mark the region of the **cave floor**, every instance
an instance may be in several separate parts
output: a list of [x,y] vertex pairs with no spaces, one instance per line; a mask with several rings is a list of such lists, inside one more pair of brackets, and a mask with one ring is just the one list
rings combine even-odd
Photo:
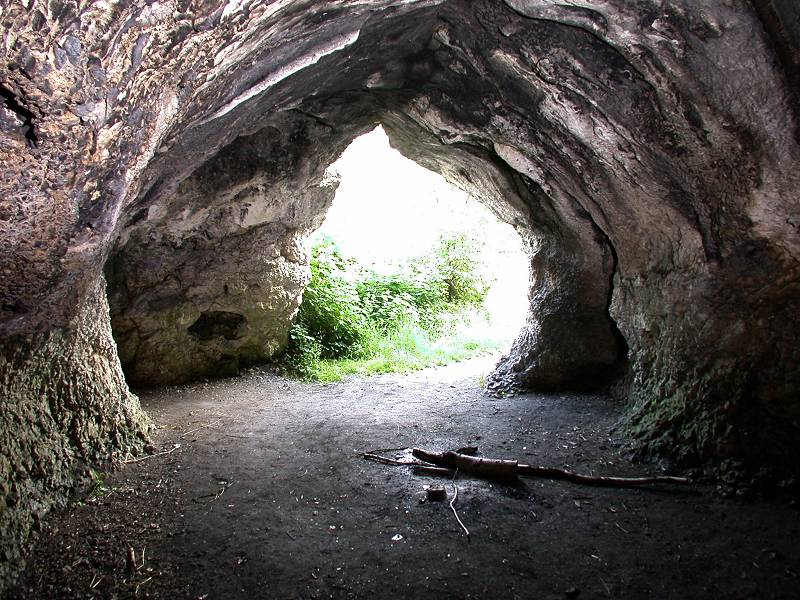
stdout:
[[406,469],[364,461],[361,451],[415,446],[438,450],[476,444],[484,454],[597,474],[639,475],[653,473],[654,466],[630,463],[614,431],[620,408],[604,396],[528,394],[506,399],[490,398],[481,391],[480,380],[493,364],[485,358],[411,374],[352,379],[332,385],[305,384],[257,369],[240,378],[142,393],[142,403],[158,427],[154,442],[167,453],[128,465],[106,477],[106,489],[48,517],[12,598],[168,598],[207,599],[264,598],[796,598],[800,590],[800,518],[793,500],[725,498],[709,485],[693,485],[688,489],[610,489],[528,478],[515,486],[458,478],[457,512],[472,535],[464,535],[447,502],[423,502],[425,485],[437,482]]

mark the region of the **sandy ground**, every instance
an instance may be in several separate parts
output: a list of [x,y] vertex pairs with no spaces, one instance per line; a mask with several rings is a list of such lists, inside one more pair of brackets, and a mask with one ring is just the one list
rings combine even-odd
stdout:
[[[411,374],[352,379],[332,385],[305,384],[256,369],[242,378],[141,393],[142,403],[159,427],[155,442],[164,454],[125,466],[105,479],[109,489],[50,516],[29,557],[28,567],[9,598],[319,599],[324,598],[795,598],[800,597],[800,520],[796,501],[789,498],[755,499],[725,498],[709,484],[682,489],[615,489],[582,487],[571,483],[527,479],[512,486],[459,477],[455,507],[471,535],[464,534],[448,504],[454,493],[452,483],[412,474],[407,468],[373,464],[360,458],[362,451],[413,446],[439,450],[475,444],[483,454],[596,474],[639,475],[656,473],[655,466],[631,464],[614,432],[620,408],[604,396],[528,394],[508,399],[490,398],[479,385],[493,363],[486,358]],[[449,502],[425,502],[424,485],[445,483]]]

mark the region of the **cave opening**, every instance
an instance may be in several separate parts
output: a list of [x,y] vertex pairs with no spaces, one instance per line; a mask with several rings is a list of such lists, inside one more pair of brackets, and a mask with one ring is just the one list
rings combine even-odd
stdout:
[[[450,184],[439,174],[422,167],[393,148],[381,125],[354,139],[328,170],[328,176],[339,180],[336,194],[322,224],[308,239],[315,255],[323,245],[332,245],[348,265],[346,277],[355,280],[359,293],[352,302],[359,304],[372,299],[368,292],[378,286],[382,293],[375,324],[381,326],[394,317],[411,318],[417,324],[432,313],[449,309],[451,324],[446,331],[431,332],[435,348],[459,346],[462,353],[506,352],[523,325],[529,304],[530,278],[530,258],[517,231],[486,206],[466,192]],[[442,307],[437,309],[417,300],[424,290],[438,290]],[[399,313],[386,310],[393,303],[398,305]],[[396,293],[387,295],[387,285]]]
[[[436,315],[437,337],[446,318],[452,334],[426,343],[424,365],[451,360],[486,350],[499,357],[514,340],[499,387],[511,387],[520,376],[513,361],[526,360],[523,350],[537,343],[524,335],[532,330],[530,305],[535,281],[530,266],[538,261],[544,273],[552,270],[541,248],[561,241],[543,239],[533,229],[515,184],[496,160],[472,150],[443,145],[406,116],[388,111],[369,119],[362,117],[336,131],[321,123],[324,118],[304,110],[280,115],[237,137],[165,190],[157,181],[141,199],[147,208],[132,207],[105,268],[112,328],[126,380],[136,389],[234,375],[249,366],[281,359],[291,353],[292,331],[309,278],[311,234],[331,235],[377,276],[392,277],[385,269],[403,262],[419,275],[420,264],[449,268],[446,299],[452,301]],[[583,320],[608,322],[604,288],[590,291],[604,303],[594,304]],[[461,307],[453,295],[468,277],[481,301]],[[363,194],[350,205],[333,202],[335,193]],[[327,99],[323,109],[338,111],[344,99]],[[346,148],[362,146],[361,156],[347,160]],[[572,377],[569,365],[578,357],[554,378]],[[469,277],[454,266],[466,262]],[[352,174],[340,179],[342,168]],[[358,184],[358,173],[369,176]]]
[[[330,590],[296,587],[308,575],[378,597],[399,588],[357,570],[407,546],[409,598],[431,595],[415,578],[433,555],[403,541],[426,534],[434,553],[451,553],[452,538],[430,536],[442,520],[410,501],[401,512],[396,477],[368,479],[358,461],[345,461],[342,450],[414,443],[480,443],[492,455],[518,457],[536,451],[545,462],[606,470],[612,420],[639,454],[708,469],[726,479],[739,468],[777,481],[795,474],[800,430],[798,320],[798,153],[794,84],[800,36],[791,2],[550,2],[542,0],[412,0],[377,2],[136,3],[123,1],[78,10],[15,5],[3,13],[7,67],[0,74],[0,154],[5,172],[0,182],[0,393],[7,409],[0,416],[0,587],[19,562],[19,548],[47,509],[63,502],[86,468],[147,451],[147,481],[178,480],[179,465],[194,457],[184,496],[197,526],[205,523],[211,502],[220,527],[161,545],[163,561],[177,551],[228,548],[225,565],[251,569],[248,582],[232,591],[214,587],[239,581],[191,581],[193,596],[232,596],[277,578],[261,569],[298,537],[320,541],[295,553],[317,558],[368,520],[371,550],[349,558],[285,569],[284,594],[316,597]],[[215,387],[165,416],[129,392],[131,386],[181,384],[239,372],[241,367],[269,359],[284,348],[310,274],[306,239],[323,221],[336,186],[325,184],[325,171],[349,143],[379,122],[401,154],[468,190],[519,231],[531,266],[529,312],[518,336],[487,382],[493,391],[521,391],[520,398],[489,399],[467,382],[419,382],[407,402],[394,402],[405,382],[391,379],[349,386],[345,399],[267,378],[284,419],[259,419],[263,405],[227,422],[232,460],[201,440],[223,422],[186,423],[186,410],[235,406],[236,397]],[[588,539],[562,509],[591,511],[584,500],[562,503],[569,489],[550,487],[537,514],[564,527],[542,545],[533,513],[528,541],[507,510],[482,533],[497,546],[448,574],[460,597],[476,591],[461,572],[489,572],[488,583],[509,596],[543,583],[538,596],[562,593],[542,577],[509,577],[505,556],[518,556],[514,571],[524,574],[537,547],[537,574],[552,572],[588,595],[653,596],[679,581],[689,596],[763,595],[785,569],[757,567],[749,588],[729,589],[767,545],[796,562],[794,521],[769,507],[755,520],[716,514],[711,500],[694,517],[677,501],[671,513],[641,502],[639,519],[603,529],[614,497],[594,496],[601,538]],[[650,546],[653,568],[640,562],[649,540],[668,541],[712,564],[732,546],[743,549],[714,583],[664,559],[665,547]],[[264,531],[262,510],[297,491],[288,510],[269,511],[274,531],[303,532],[227,546],[227,508],[253,516],[239,531]],[[618,376],[619,406],[575,388]],[[362,502],[342,520],[316,519],[346,497]],[[327,496],[297,473],[337,474]],[[593,590],[580,571],[560,571],[591,551]],[[632,567],[606,583],[607,559],[617,556]],[[110,578],[75,569],[75,582],[105,586]],[[470,508],[502,507],[489,486]],[[607,533],[644,534],[637,544],[623,543]],[[223,572],[203,564],[186,577]],[[135,503],[119,509],[122,515],[143,515]],[[42,564],[35,575],[69,571]],[[388,532],[407,513],[407,529]],[[730,523],[751,523],[738,537]]]

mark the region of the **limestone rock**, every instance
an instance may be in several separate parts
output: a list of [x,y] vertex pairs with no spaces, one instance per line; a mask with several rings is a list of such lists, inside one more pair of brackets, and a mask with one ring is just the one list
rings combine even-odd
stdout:
[[[175,193],[138,211],[123,230],[107,268],[110,285],[112,324],[128,380],[135,385],[176,384],[207,376],[236,375],[240,366],[270,359],[284,344],[309,276],[304,239],[330,204],[336,185],[330,178],[323,181],[330,152],[306,161],[298,136],[326,139],[327,129],[310,120],[302,120],[283,132],[274,125],[237,139],[180,184]],[[309,177],[318,183],[309,185]]]
[[3,557],[0,567],[0,581],[5,581],[20,564],[19,546],[52,506],[63,506],[77,475],[84,475],[89,465],[103,465],[114,459],[140,450],[147,440],[149,421],[140,408],[138,398],[130,393],[124,379],[107,319],[97,317],[108,314],[104,284],[101,279],[87,303],[65,330],[9,340],[0,357],[0,387],[3,391],[3,410],[0,422],[0,529]]
[[281,346],[308,276],[302,238],[320,222],[331,198],[324,170],[354,137],[382,122],[392,142],[408,156],[474,193],[519,230],[529,248],[533,269],[529,322],[492,379],[499,388],[582,386],[601,383],[618,372],[630,412],[629,429],[645,450],[704,460],[732,457],[792,469],[800,438],[798,318],[800,295],[798,72],[800,40],[793,3],[772,1],[699,3],[688,0],[557,3],[546,0],[403,0],[246,3],[180,0],[170,3],[9,3],[0,14],[0,161],[0,355],[1,367],[0,460],[5,482],[2,545],[15,548],[34,513],[64,492],[78,461],[128,449],[143,434],[144,420],[119,374],[100,290],[104,268],[108,274],[113,322],[125,368],[133,381],[161,383],[230,371],[239,363],[267,358]]

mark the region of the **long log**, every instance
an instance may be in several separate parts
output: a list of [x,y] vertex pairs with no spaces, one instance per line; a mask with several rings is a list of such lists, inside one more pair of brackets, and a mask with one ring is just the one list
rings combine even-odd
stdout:
[[527,476],[569,481],[585,485],[616,487],[631,487],[661,483],[682,484],[690,483],[687,478],[670,476],[630,477],[618,477],[592,476],[575,473],[568,470],[548,467],[539,467],[521,463],[515,460],[481,458],[452,451],[441,453],[433,453],[414,448],[411,453],[415,458],[444,468],[487,478],[500,479],[513,479],[519,476]]
[[438,466],[484,477],[502,479],[512,479],[517,477],[519,469],[518,461],[477,457],[452,451],[441,453],[432,453],[416,448],[412,450],[412,455],[420,460],[434,464]]
[[597,476],[590,476],[576,473],[562,469],[547,467],[540,467],[523,464],[518,464],[518,475],[570,481],[576,483],[587,485],[615,487],[633,487],[658,483],[689,484],[689,479],[683,477],[669,476],[629,477]]

